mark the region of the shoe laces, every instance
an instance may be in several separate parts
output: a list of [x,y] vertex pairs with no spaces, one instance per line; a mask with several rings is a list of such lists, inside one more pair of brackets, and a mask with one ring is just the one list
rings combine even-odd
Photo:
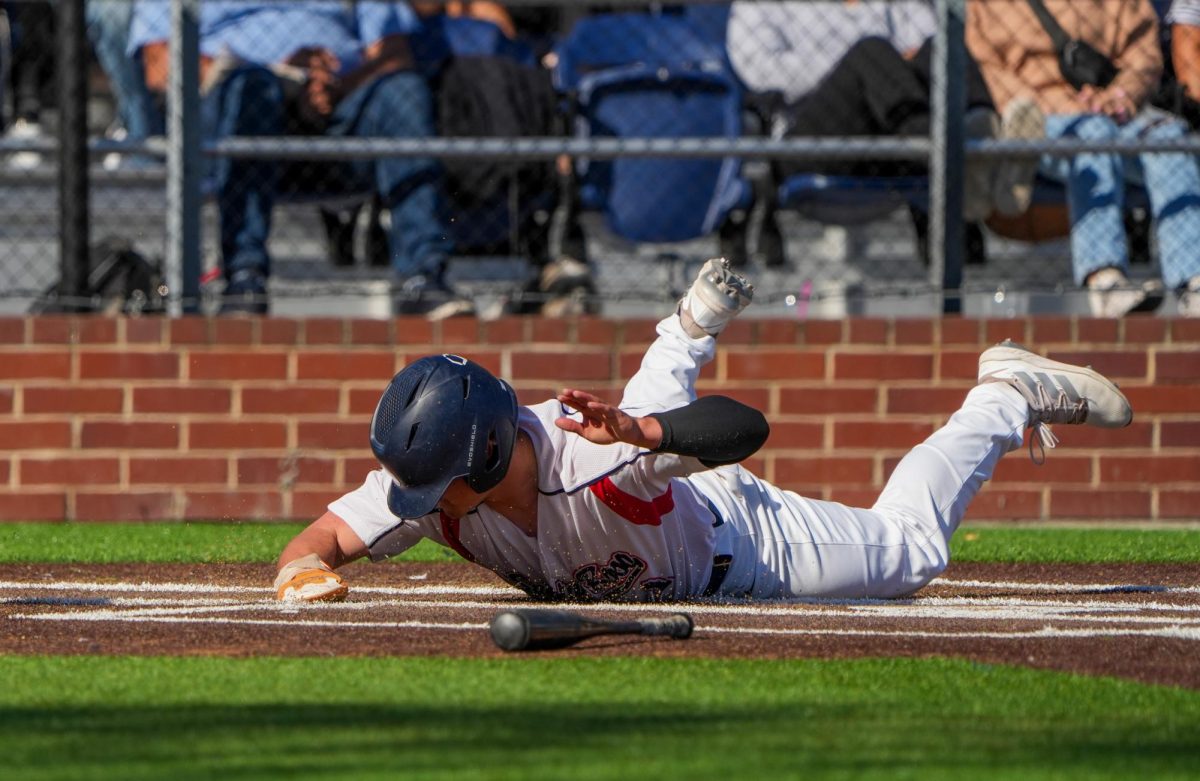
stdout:
[[[1039,466],[1045,463],[1045,451],[1056,447],[1059,441],[1057,437],[1052,431],[1049,425],[1041,421],[1035,421],[1031,428],[1031,435],[1029,439],[1029,453],[1032,463]],[[1034,446],[1035,439],[1038,444],[1038,455],[1035,455]]]
[[[1029,441],[1030,456],[1033,463],[1040,465],[1045,462],[1045,449],[1054,449],[1059,441],[1048,424],[1052,422],[1056,423],[1075,424],[1082,423],[1087,419],[1088,407],[1086,399],[1081,397],[1074,400],[1064,389],[1056,388],[1058,394],[1053,396],[1043,381],[1036,381],[1036,404],[1030,404],[1031,415],[1034,419],[1031,424],[1032,435]],[[1040,457],[1034,455],[1033,446],[1035,439],[1039,445]]]
[[[1074,396],[1064,388],[1054,383],[1045,374],[1020,371],[1008,376],[991,375],[981,378],[981,382],[1000,382],[1013,386],[1025,399],[1029,409],[1028,424],[1032,432],[1029,442],[1029,452],[1032,463],[1039,465],[1045,463],[1045,451],[1056,447],[1059,441],[1048,424],[1052,423],[1077,424],[1085,422],[1089,412],[1087,399],[1076,392]],[[1034,449],[1035,440],[1038,446],[1037,454]]]

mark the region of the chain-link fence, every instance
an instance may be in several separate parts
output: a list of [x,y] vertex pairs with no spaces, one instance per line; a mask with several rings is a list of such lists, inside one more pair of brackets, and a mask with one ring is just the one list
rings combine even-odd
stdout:
[[47,305],[93,305],[88,294],[133,292],[137,307],[155,306],[163,289],[173,310],[367,315],[595,311],[612,315],[651,314],[680,292],[703,259],[721,253],[755,277],[764,315],[925,314],[950,309],[997,315],[1042,311],[1115,315],[1167,301],[1163,313],[1178,314],[1188,283],[1200,277],[1200,183],[1191,128],[1200,77],[1187,69],[1200,50],[1198,2],[1135,0],[820,0],[668,3],[519,0],[456,3],[293,0],[2,0],[0,41],[5,134],[0,150],[0,310],[26,311],[52,286],[64,294]]

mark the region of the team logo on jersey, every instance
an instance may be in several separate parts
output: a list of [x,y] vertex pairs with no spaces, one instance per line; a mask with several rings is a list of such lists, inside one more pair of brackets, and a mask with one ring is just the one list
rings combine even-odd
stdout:
[[644,560],[628,552],[619,551],[612,554],[606,563],[596,562],[582,566],[575,571],[570,581],[561,580],[556,583],[556,590],[560,595],[580,600],[590,600],[595,601],[619,598],[633,589],[642,575],[647,571],[648,565]]
[[646,578],[640,585],[644,595],[643,600],[650,602],[656,602],[668,600],[670,590],[673,584],[673,578],[667,577]]

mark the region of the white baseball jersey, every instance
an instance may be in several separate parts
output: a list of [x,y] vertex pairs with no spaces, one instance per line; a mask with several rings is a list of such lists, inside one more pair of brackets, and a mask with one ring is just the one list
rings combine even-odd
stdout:
[[[765,597],[893,597],[916,590],[942,571],[948,562],[948,541],[970,501],[1004,452],[1020,445],[1027,413],[1023,398],[1006,384],[977,386],[950,422],[902,460],[873,510],[806,498],[776,487],[736,465],[709,470],[694,458],[648,451],[624,444],[601,446],[558,428],[553,420],[570,412],[555,400],[519,409],[519,428],[531,437],[538,465],[537,533],[533,538],[486,505],[457,521],[435,512],[416,519],[397,519],[386,507],[390,478],[382,469],[370,473],[363,485],[328,506],[366,543],[372,560],[388,559],[428,537],[534,596],[584,600],[676,600],[709,595]],[[627,388],[620,406],[635,416],[675,408],[693,401],[696,376],[716,351],[713,337],[689,338],[673,314],[658,325],[659,334]]]
[[386,495],[392,481],[382,469],[371,473],[362,487],[329,507],[349,524],[368,546],[373,560],[395,555],[426,537],[445,545],[533,595],[586,599],[660,600],[685,598],[703,592],[711,573],[719,517],[683,476],[705,468],[696,459],[647,451],[628,445],[600,446],[556,427],[554,420],[570,412],[553,400],[519,410],[519,428],[532,439],[538,467],[537,537],[530,537],[485,504],[457,521],[436,512],[401,523],[387,510]]

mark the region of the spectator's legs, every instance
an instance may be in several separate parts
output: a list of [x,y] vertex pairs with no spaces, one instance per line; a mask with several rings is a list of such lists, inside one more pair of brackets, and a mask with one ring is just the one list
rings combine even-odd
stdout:
[[[356,165],[360,172],[373,174],[375,186],[391,216],[390,238],[393,270],[400,279],[422,276],[440,285],[446,260],[454,249],[446,228],[440,168],[434,158],[393,157]],[[390,74],[362,87],[341,101],[335,111],[329,134],[397,138],[425,138],[435,134],[431,92],[422,76],[410,71]]]
[[789,135],[834,136],[872,135],[908,132],[910,124],[916,133],[928,133],[929,94],[911,65],[884,39],[872,37],[858,40],[816,88],[799,100],[791,109]]
[[[966,108],[985,108],[995,110],[995,105],[982,73],[974,59],[967,52],[965,92]],[[932,38],[929,38],[920,48],[910,61],[917,75],[921,80],[928,96],[932,80]]]
[[[1158,252],[1164,282],[1171,288],[1181,287],[1200,274],[1200,254],[1195,250],[1200,241],[1200,169],[1193,154],[1141,154],[1128,170],[1132,180],[1144,182],[1150,198],[1152,215],[1155,221]],[[1120,129],[1121,137],[1156,141],[1182,138],[1188,131],[1184,122],[1164,112],[1148,109]]]
[[[984,137],[991,135],[1003,139],[1030,140],[1044,137],[1044,115],[1036,103],[1025,96],[1011,101],[1004,108],[999,126],[988,128],[980,115],[994,114],[998,112],[980,68],[972,56],[966,52],[965,97],[968,122],[967,132],[978,137],[981,128]],[[1017,216],[1025,213],[1030,205],[1037,168],[1036,159],[986,161],[968,160],[967,171],[971,188],[980,187],[990,179],[989,212],[993,210],[1007,216]],[[932,37],[925,42],[912,59],[913,67],[928,92],[932,83]]]
[[[1066,183],[1068,190],[1068,205],[1071,223],[1071,243],[1073,270],[1076,284],[1083,285],[1093,272],[1110,267],[1125,271],[1128,265],[1127,243],[1122,217],[1124,166],[1119,155],[1101,153],[1082,153],[1070,158],[1043,157],[1040,170],[1051,177]],[[1079,115],[1051,115],[1046,118],[1046,136],[1051,139],[1068,137],[1086,140],[1100,140],[1116,138],[1119,131],[1114,121],[1102,115],[1083,114]]]
[[[788,136],[906,135],[928,136],[930,129],[929,86],[920,66],[904,58],[888,40],[869,36],[857,42],[817,87],[790,107]],[[874,176],[923,175],[927,167],[917,162],[878,161],[821,164],[810,161],[784,161],[774,167],[781,177],[817,170],[829,174],[845,174]],[[993,167],[989,161],[968,162],[963,216],[970,222],[981,221],[992,211]],[[968,138],[991,137],[999,130],[999,121],[980,77],[972,99],[984,103],[973,107],[964,119]]]
[[[260,285],[271,269],[266,244],[270,230],[278,167],[273,161],[238,160],[222,157],[215,159],[212,171],[218,198],[222,255],[226,280],[230,285],[256,282]],[[233,72],[204,98],[202,109],[208,137],[282,135],[284,131],[284,98],[277,77],[265,68],[247,68]]]
[[[44,134],[42,110],[54,102],[54,10],[48,3],[42,2],[5,3],[11,26],[12,41],[11,62],[11,83],[13,91],[13,114],[4,134],[10,139],[23,142],[39,140]],[[41,152],[25,151],[2,156],[9,167],[25,170],[36,168],[43,162]],[[9,85],[0,85],[1,98]],[[0,111],[0,122],[4,119]]]
[[120,117],[129,141],[140,141],[163,130],[157,126],[157,115],[146,87],[143,73],[138,61],[126,54],[133,4],[127,0],[87,0],[85,8],[88,33],[97,57],[111,84]]
[[[903,59],[890,42],[879,38],[866,38],[857,42],[814,89],[788,108],[788,136],[838,137],[845,136],[904,134],[924,135],[929,133],[929,107],[927,91],[908,62]],[[781,160],[774,167],[780,178],[816,171],[828,174],[898,175],[923,173],[924,165],[892,161],[822,162],[797,160]]]
[[14,113],[17,120],[34,123],[39,121],[44,99],[50,98],[53,93],[55,41],[54,28],[54,11],[51,5],[45,2],[20,2],[7,4],[13,28],[12,77],[14,93]]

